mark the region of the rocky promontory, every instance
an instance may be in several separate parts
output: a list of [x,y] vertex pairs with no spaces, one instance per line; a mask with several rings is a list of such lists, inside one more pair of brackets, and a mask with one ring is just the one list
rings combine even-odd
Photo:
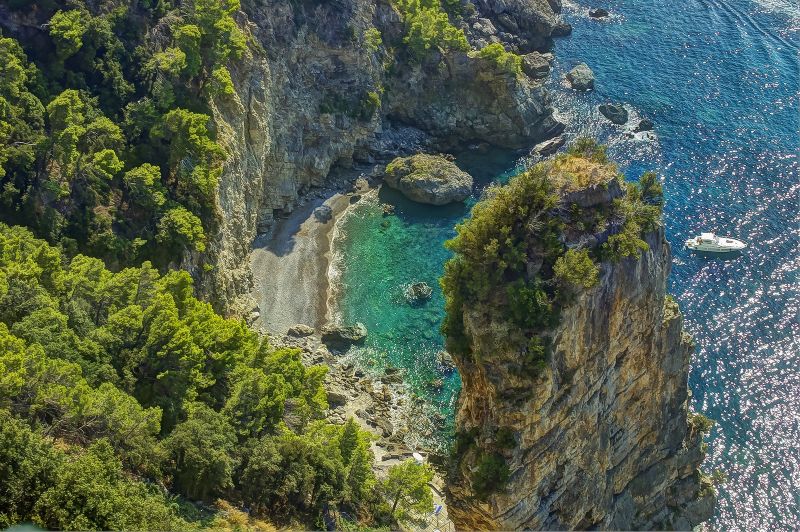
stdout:
[[469,174],[459,169],[453,161],[442,155],[417,154],[413,156],[396,158],[387,166],[384,181],[387,185],[402,192],[405,196],[414,201],[434,205],[443,205],[454,202],[461,202],[468,198],[472,191],[473,179]]
[[472,220],[461,226],[453,245],[457,257],[446,266],[443,286],[447,301],[446,333],[448,346],[464,383],[458,404],[456,444],[448,486],[449,514],[458,528],[478,530],[561,529],[691,529],[713,514],[714,488],[699,469],[705,454],[702,417],[689,412],[687,382],[692,345],[676,303],[665,292],[672,257],[660,218],[660,186],[648,176],[636,189],[626,184],[600,148],[583,141],[567,153],[524,172],[474,208]]

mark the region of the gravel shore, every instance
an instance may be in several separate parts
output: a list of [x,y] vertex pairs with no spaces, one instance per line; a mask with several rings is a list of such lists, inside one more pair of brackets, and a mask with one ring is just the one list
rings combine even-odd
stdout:
[[254,295],[262,313],[254,326],[274,333],[283,333],[294,324],[302,323],[317,328],[324,324],[326,319],[329,284],[328,275],[331,241],[336,220],[350,204],[350,196],[332,191],[329,195],[311,199],[298,207],[286,218],[278,221],[271,232],[256,239],[251,256],[251,266],[254,277]]

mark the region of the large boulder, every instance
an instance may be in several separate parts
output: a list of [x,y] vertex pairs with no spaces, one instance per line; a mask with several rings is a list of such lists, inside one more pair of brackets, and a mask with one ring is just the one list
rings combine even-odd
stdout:
[[606,9],[602,8],[595,8],[593,9],[589,9],[588,13],[590,18],[604,18],[609,16],[609,13]]
[[592,70],[584,63],[580,63],[571,70],[566,76],[566,77],[572,88],[578,91],[587,91],[594,88],[594,76]]
[[559,148],[565,144],[566,138],[563,134],[550,139],[534,146],[531,151],[531,155],[545,157],[556,153]]
[[551,32],[551,37],[562,37],[570,35],[572,32],[572,26],[568,23],[563,21],[559,21],[556,25]]
[[619,125],[625,124],[628,120],[628,111],[620,104],[613,104],[609,103],[598,106],[598,109],[600,113],[613,123]]
[[537,52],[532,52],[522,56],[522,70],[530,77],[534,79],[542,79],[547,78],[550,72],[550,64],[546,57]]
[[411,200],[432,205],[442,205],[450,203],[463,201],[469,197],[472,191],[473,179],[468,173],[462,171],[450,160],[441,155],[418,154],[413,156],[396,158],[386,168],[385,183],[389,186],[398,190]]
[[634,128],[634,132],[638,132],[649,131],[653,130],[654,126],[653,122],[649,119],[645,118],[640,120],[639,124]]
[[314,328],[310,326],[303,324],[296,324],[289,328],[287,332],[287,336],[298,337],[297,338],[310,336],[314,334]]
[[339,350],[346,349],[352,345],[363,343],[367,335],[367,329],[362,323],[356,323],[355,325],[347,326],[331,324],[325,325],[321,330],[321,340],[328,347]]

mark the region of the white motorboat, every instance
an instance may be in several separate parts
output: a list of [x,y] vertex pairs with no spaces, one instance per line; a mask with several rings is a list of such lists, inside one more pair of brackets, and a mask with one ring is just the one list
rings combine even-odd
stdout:
[[728,237],[718,236],[713,233],[704,232],[699,236],[685,241],[685,246],[690,249],[697,251],[721,253],[739,251],[747,247],[747,243]]

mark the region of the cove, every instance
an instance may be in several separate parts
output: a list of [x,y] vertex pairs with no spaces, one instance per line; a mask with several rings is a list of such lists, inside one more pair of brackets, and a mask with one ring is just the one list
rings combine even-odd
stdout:
[[[644,170],[656,170],[665,182],[665,224],[674,255],[669,288],[680,304],[697,345],[690,382],[695,409],[718,421],[708,439],[709,455],[704,469],[724,472],[729,481],[722,486],[713,527],[727,529],[793,528],[800,519],[797,496],[800,489],[800,344],[798,277],[800,266],[798,139],[798,16],[791,2],[694,0],[681,3],[621,0],[604,5],[612,15],[606,20],[590,20],[587,15],[589,5],[565,4],[565,17],[575,28],[571,36],[555,41],[556,62],[549,86],[560,116],[568,123],[568,137],[590,135],[605,143],[627,177],[635,180]],[[355,206],[340,223],[335,264],[339,320],[364,322],[370,332],[366,345],[349,353],[362,365],[377,371],[388,365],[404,368],[411,388],[441,415],[436,434],[444,440],[452,430],[454,403],[460,383],[456,372],[442,372],[436,358],[444,343],[439,332],[443,302],[437,282],[449,253],[442,246],[489,182],[506,180],[522,167],[517,155],[504,152],[459,154],[456,162],[476,178],[474,196],[466,205],[435,208],[415,204],[388,190]],[[748,241],[749,249],[740,256],[727,260],[699,257],[682,248],[683,240],[707,229]],[[560,78],[578,62],[586,62],[596,74],[595,91],[578,95],[564,87]],[[599,103],[625,103],[632,115],[628,124],[614,127],[596,111]],[[434,287],[432,299],[415,308],[403,298],[403,287],[420,280]],[[642,116],[655,122],[655,139],[647,140],[629,134]],[[395,214],[384,218],[381,202],[395,205]]]

